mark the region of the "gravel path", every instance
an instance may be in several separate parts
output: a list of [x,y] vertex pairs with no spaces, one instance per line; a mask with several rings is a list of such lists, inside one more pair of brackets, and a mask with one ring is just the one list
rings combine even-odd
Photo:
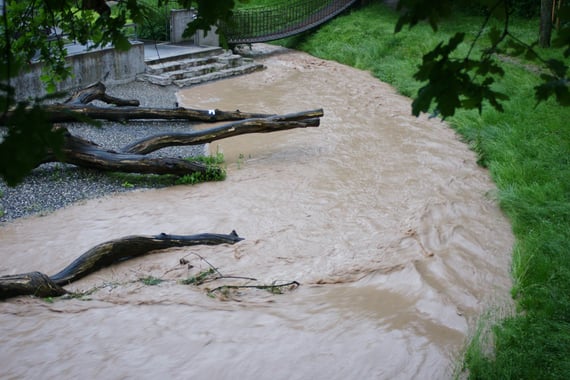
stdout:
[[[48,213],[81,200],[104,196],[109,194],[137,189],[170,186],[152,181],[139,181],[134,178],[102,173],[65,164],[49,163],[36,168],[24,182],[16,187],[10,188],[0,178],[0,223],[26,216]],[[79,124],[68,124],[70,132],[93,141],[107,148],[116,149],[142,137],[159,133],[188,131],[188,122],[156,121],[132,122],[125,124],[114,122],[105,122],[101,128]],[[175,107],[177,86],[161,87],[141,82],[133,82],[127,84],[108,87],[107,93],[116,97],[139,100],[142,106],[165,107]],[[186,157],[204,154],[204,146],[190,146],[188,147],[174,147],[166,148],[150,154],[155,156]]]

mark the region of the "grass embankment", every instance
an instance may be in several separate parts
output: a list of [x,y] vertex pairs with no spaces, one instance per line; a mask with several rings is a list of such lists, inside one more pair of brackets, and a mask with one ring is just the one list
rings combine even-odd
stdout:
[[[497,186],[500,205],[511,221],[516,238],[513,256],[514,297],[518,307],[516,316],[506,318],[494,326],[495,355],[491,358],[483,354],[483,344],[474,339],[468,348],[465,359],[472,378],[493,379],[522,378],[533,379],[570,379],[570,107],[563,108],[551,100],[536,106],[532,89],[540,80],[533,64],[505,63],[506,76],[497,87],[510,96],[504,114],[487,107],[482,114],[463,111],[448,120],[479,155],[480,163],[488,168]],[[390,83],[406,96],[414,96],[420,86],[412,77],[423,55],[442,40],[446,40],[457,31],[465,31],[472,41],[477,33],[482,20],[476,17],[458,16],[442,24],[435,35],[427,25],[421,25],[394,35],[393,30],[398,16],[386,7],[376,4],[335,19],[312,34],[286,41],[287,45],[319,57],[333,60],[371,72],[381,80]],[[537,38],[538,23],[515,19],[511,29],[529,43]],[[539,51],[547,57],[560,52]]]

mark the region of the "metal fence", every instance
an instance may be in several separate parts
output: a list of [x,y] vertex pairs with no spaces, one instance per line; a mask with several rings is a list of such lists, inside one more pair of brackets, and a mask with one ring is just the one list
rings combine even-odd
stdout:
[[293,2],[285,1],[280,5],[235,10],[230,20],[220,27],[229,44],[264,42],[288,37],[311,29],[331,19],[358,1],[359,0],[298,0]]

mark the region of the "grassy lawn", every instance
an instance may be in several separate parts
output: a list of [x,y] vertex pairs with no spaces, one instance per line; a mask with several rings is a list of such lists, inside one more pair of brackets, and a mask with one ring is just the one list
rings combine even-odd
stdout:
[[[570,107],[563,108],[551,100],[537,105],[534,99],[533,88],[538,82],[537,68],[532,62],[510,61],[504,64],[506,75],[496,87],[511,97],[502,114],[487,106],[482,115],[464,110],[448,120],[478,154],[480,164],[487,167],[498,188],[498,199],[502,208],[511,221],[516,238],[513,254],[512,274],[514,279],[512,294],[517,303],[517,314],[501,321],[493,327],[495,348],[494,356],[486,355],[478,336],[473,338],[465,356],[466,365],[472,378],[489,379],[570,379]],[[393,31],[398,15],[378,3],[337,18],[313,33],[283,41],[286,45],[325,59],[330,59],[371,72],[381,80],[392,84],[404,95],[413,97],[420,86],[412,77],[423,55],[442,40],[446,40],[457,31],[464,31],[472,41],[478,32],[481,19],[475,17],[457,16],[443,24],[435,35],[427,25],[421,25],[395,35]],[[522,39],[531,42],[537,38],[538,22],[515,19],[511,27]],[[543,55],[562,57],[558,51],[540,51]]]

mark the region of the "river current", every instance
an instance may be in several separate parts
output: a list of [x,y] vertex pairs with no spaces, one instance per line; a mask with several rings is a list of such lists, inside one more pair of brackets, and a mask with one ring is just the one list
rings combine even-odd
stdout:
[[[0,275],[38,270],[52,275],[95,244],[129,235],[228,233],[233,230],[246,239],[236,245],[178,248],[124,262],[91,275],[65,288],[72,290],[96,290],[81,298],[54,301],[22,297],[0,303],[1,377],[6,379],[37,378],[70,378],[291,379],[450,379],[479,316],[489,308],[508,303],[511,281],[509,271],[513,238],[510,225],[498,208],[488,172],[477,165],[474,153],[441,120],[410,116],[410,101],[370,74],[298,52],[276,48],[262,58],[267,70],[179,91],[179,104],[194,108],[233,110],[282,114],[323,107],[325,114],[319,127],[236,137],[210,144],[210,152],[224,152],[229,177],[223,182],[131,192],[88,201],[46,215],[17,220],[0,226]],[[208,290],[223,285],[275,284],[297,280],[301,286],[276,295],[262,289],[244,288],[208,295]],[[213,267],[226,278],[196,286],[180,282]],[[138,281],[150,276],[164,281],[154,286]]]

